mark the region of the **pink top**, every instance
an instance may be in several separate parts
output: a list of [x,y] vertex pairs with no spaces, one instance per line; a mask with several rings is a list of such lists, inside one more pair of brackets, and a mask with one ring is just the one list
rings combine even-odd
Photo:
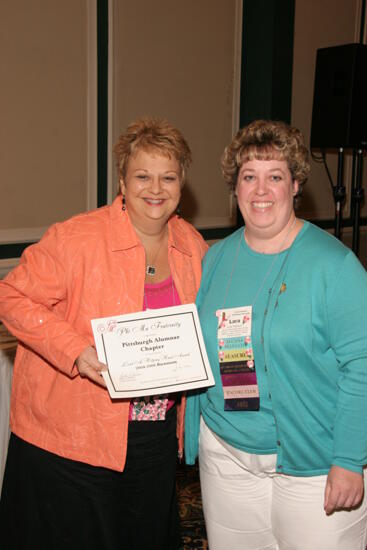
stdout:
[[[144,288],[144,294],[143,311],[150,309],[156,309],[180,305],[181,302],[171,275],[166,279],[158,283],[145,283]],[[164,409],[164,415],[166,411],[173,407],[175,400],[169,399],[165,396],[157,396],[148,406],[149,410],[148,415],[144,415],[142,408],[143,399],[136,398],[130,402],[129,420],[161,420],[160,409]],[[145,405],[143,408],[147,408]]]
[[172,276],[170,276],[166,279],[158,283],[145,283],[144,288],[144,297],[143,310],[163,308],[180,305],[181,302],[173,281]]

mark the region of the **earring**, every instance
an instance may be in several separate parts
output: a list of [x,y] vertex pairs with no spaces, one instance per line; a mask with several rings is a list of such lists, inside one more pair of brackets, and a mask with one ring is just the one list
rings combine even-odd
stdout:
[[126,206],[125,195],[122,195],[122,211],[126,211]]

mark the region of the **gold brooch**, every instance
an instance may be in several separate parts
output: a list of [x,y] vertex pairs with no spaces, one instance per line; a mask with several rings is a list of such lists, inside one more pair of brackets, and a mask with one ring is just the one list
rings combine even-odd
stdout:
[[283,282],[280,288],[280,293],[281,293],[285,292],[287,287],[286,285],[287,284]]

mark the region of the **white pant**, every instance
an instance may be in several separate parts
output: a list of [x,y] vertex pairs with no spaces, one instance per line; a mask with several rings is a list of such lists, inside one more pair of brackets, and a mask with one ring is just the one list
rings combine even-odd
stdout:
[[[210,550],[365,550],[367,541],[367,497],[357,509],[350,511],[338,511],[328,516],[324,513],[323,506],[326,476],[304,477],[296,477],[276,473],[276,455],[259,455],[249,454],[234,448],[215,435],[202,420],[200,434],[199,457],[203,507]],[[365,494],[367,489],[365,478]]]

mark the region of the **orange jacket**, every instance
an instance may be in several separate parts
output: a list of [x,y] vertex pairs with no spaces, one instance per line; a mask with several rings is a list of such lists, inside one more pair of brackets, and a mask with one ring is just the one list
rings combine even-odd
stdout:
[[[77,357],[86,347],[94,343],[90,320],[95,318],[133,312],[142,310],[145,272],[145,253],[126,212],[121,212],[121,197],[117,197],[113,204],[72,218],[65,222],[53,225],[38,244],[28,247],[22,256],[20,264],[0,283],[0,317],[8,328],[20,341],[14,367],[11,409],[11,429],[18,436],[39,447],[68,458],[121,471],[124,467],[127,444],[129,400],[111,400],[106,390],[79,376],[74,364]],[[182,303],[194,302],[200,282],[202,258],[208,248],[202,238],[190,224],[175,216],[168,223],[169,230],[168,253],[172,276]],[[183,405],[178,415],[178,435],[182,449],[184,409]]]

